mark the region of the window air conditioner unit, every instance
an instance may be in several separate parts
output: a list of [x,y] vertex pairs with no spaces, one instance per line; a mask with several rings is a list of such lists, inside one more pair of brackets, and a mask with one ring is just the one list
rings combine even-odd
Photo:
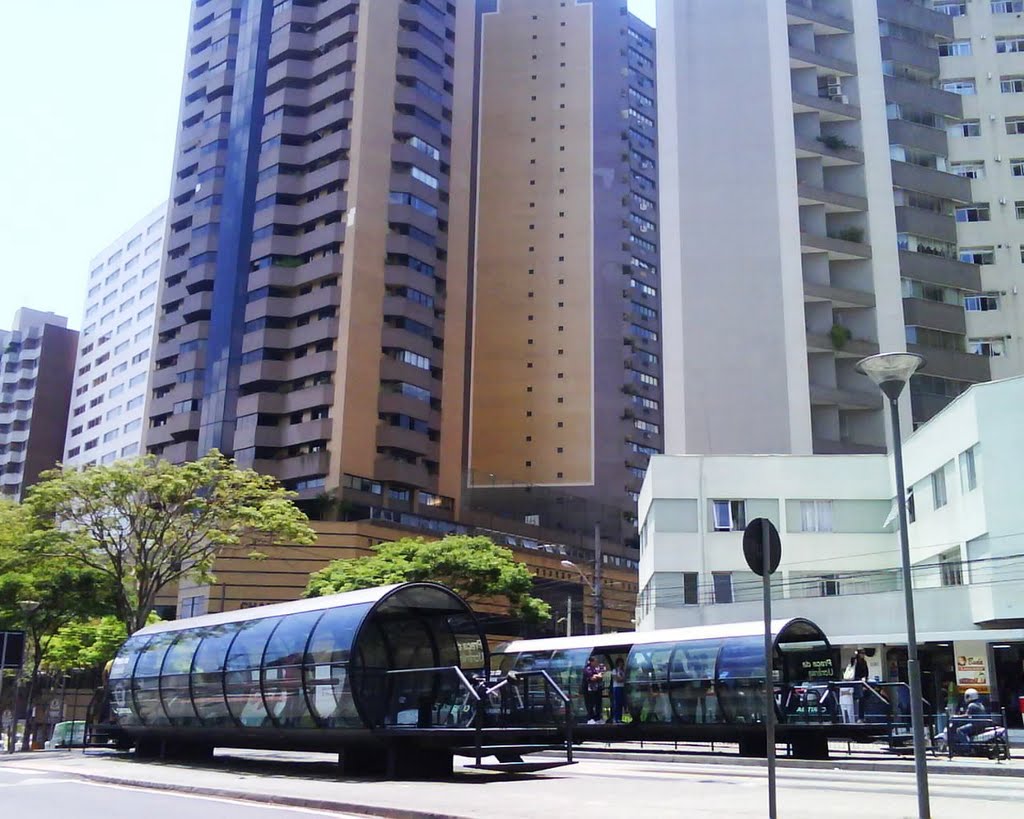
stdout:
[[1006,197],[1000,197],[999,200],[999,204],[1003,205],[1007,205],[1007,201]]

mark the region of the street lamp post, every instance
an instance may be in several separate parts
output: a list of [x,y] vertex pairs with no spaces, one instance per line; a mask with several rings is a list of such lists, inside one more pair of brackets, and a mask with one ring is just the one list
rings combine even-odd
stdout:
[[882,353],[865,358],[858,362],[856,369],[874,382],[889,402],[892,431],[894,465],[899,522],[901,558],[908,646],[908,673],[910,689],[912,726],[919,819],[929,819],[930,815],[921,678],[918,657],[908,530],[908,521],[898,400],[909,379],[926,361],[922,356],[911,353]]
[[603,599],[601,582],[599,578],[595,577],[594,583],[581,568],[571,560],[565,559],[560,562],[563,567],[575,570],[580,576],[586,585],[591,591],[594,609],[594,634],[600,634],[603,630],[603,622],[602,617]]

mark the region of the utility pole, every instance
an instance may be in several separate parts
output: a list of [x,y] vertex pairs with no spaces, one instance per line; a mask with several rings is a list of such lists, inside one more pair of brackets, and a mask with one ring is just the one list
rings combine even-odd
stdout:
[[600,521],[596,521],[594,527],[594,563],[593,586],[594,610],[594,626],[595,634],[603,634],[603,597],[602,576],[603,560],[601,538],[601,528]]
[[567,597],[566,620],[566,637],[572,637],[572,599],[571,594]]

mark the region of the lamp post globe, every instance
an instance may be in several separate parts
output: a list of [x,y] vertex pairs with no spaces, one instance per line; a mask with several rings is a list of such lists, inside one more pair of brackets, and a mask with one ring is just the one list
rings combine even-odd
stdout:
[[869,378],[891,401],[897,399],[912,375],[926,363],[924,357],[914,353],[900,352],[882,353],[861,359],[856,365],[856,370]]

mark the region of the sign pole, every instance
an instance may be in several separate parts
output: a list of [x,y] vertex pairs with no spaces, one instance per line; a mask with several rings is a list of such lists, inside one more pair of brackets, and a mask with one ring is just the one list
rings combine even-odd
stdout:
[[775,723],[775,707],[771,615],[771,598],[770,577],[772,573],[769,520],[763,517],[761,521],[762,571],[764,623],[765,689],[766,702],[765,717],[769,807],[768,819],[777,819],[776,786]]
[[[8,633],[3,631],[2,636],[2,644],[0,644],[0,715],[3,711],[3,704],[4,672],[6,668]],[[0,753],[3,749],[3,738],[4,730],[6,726],[0,725]]]

